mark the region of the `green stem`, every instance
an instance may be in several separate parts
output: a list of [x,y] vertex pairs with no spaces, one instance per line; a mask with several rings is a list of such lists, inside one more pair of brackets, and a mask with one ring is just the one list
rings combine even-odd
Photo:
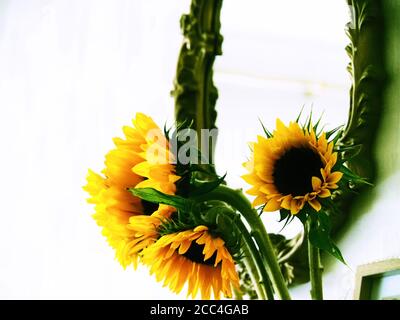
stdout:
[[262,299],[274,300],[273,290],[271,286],[270,280],[262,258],[259,251],[256,246],[251,235],[241,219],[234,218],[235,213],[230,210],[226,210],[225,213],[231,216],[233,221],[235,222],[235,226],[244,239],[244,245],[242,248],[244,256],[244,260],[245,266],[248,270],[256,291],[259,298]]
[[[263,292],[259,296],[263,299],[274,300],[273,292],[268,274],[259,251],[257,249],[250,234],[245,226],[241,220],[237,220],[236,223],[239,230],[244,238],[245,242],[245,246],[243,248],[246,259],[245,262],[246,264],[246,260],[249,260],[253,267],[254,271],[251,272],[253,283],[255,284],[255,288],[259,287],[258,291]],[[253,272],[257,270],[259,272]],[[262,285],[260,288],[260,283]]]
[[291,299],[278,262],[274,249],[267,233],[264,226],[260,228],[260,224],[263,225],[261,219],[259,224],[254,226],[253,230],[254,237],[264,257],[266,262],[269,267],[271,280],[276,291],[279,297],[283,300],[289,300]]
[[246,220],[251,228],[252,234],[260,250],[265,262],[269,268],[269,275],[275,291],[282,300],[289,300],[291,299],[285,282],[273,247],[264,225],[257,212],[252,208],[250,203],[240,190],[233,190],[222,185],[205,195],[203,200],[218,200],[223,201],[230,205],[239,211]]
[[244,256],[244,257],[243,261],[246,268],[249,273],[251,279],[255,290],[259,299],[265,300],[266,298],[266,294],[263,286],[260,285],[261,283],[258,272],[257,267],[252,257],[251,250],[249,250],[249,247],[245,244],[242,248]]
[[322,274],[323,268],[320,259],[320,250],[316,247],[312,245],[310,241],[308,236],[310,231],[312,221],[308,220],[306,226],[307,231],[308,247],[308,258],[310,275],[311,289],[310,293],[313,300],[323,300]]
[[242,292],[238,289],[234,287],[233,289],[234,297],[235,300],[243,300],[243,297]]

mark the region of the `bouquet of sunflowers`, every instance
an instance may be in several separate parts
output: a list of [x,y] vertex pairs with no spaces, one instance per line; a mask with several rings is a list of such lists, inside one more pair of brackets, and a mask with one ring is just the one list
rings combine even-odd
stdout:
[[[105,156],[105,166],[100,175],[89,170],[85,189],[90,195],[88,201],[96,206],[94,217],[111,247],[115,249],[117,259],[124,268],[141,264],[146,265],[155,278],[176,293],[187,290],[188,296],[205,299],[227,297],[241,298],[246,295],[258,299],[290,299],[288,287],[294,276],[287,259],[301,246],[305,246],[313,299],[323,299],[320,251],[325,251],[345,263],[340,251],[331,239],[332,217],[340,211],[338,199],[366,181],[352,171],[347,162],[359,152],[359,146],[342,144],[343,131],[341,127],[325,132],[320,127],[321,118],[314,122],[311,114],[302,121],[302,116],[287,124],[277,119],[275,129],[270,131],[262,126],[256,141],[250,144],[252,152],[244,166],[247,172],[242,178],[250,187],[245,193],[253,198],[251,203],[245,194],[226,185],[225,177],[216,174],[213,158],[215,148],[216,120],[215,104],[218,94],[212,80],[212,66],[216,55],[221,54],[221,42],[219,18],[222,1],[193,1],[190,14],[183,16],[181,22],[185,39],[180,53],[174,90],[176,117],[175,129],[161,129],[149,116],[138,112],[130,125],[123,128],[123,138],[114,138],[115,148]],[[278,235],[268,233],[260,215],[278,210],[285,225],[297,217],[304,226],[304,231],[290,243]]]

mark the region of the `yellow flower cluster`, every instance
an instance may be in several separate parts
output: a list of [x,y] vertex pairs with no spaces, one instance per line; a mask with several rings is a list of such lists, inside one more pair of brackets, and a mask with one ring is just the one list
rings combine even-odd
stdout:
[[116,257],[124,268],[130,265],[136,267],[139,261],[150,267],[151,273],[155,273],[157,280],[162,281],[175,292],[179,293],[188,282],[188,295],[195,297],[200,291],[202,298],[210,299],[212,290],[215,298],[220,298],[221,291],[226,296],[232,296],[232,286],[239,287],[239,280],[233,260],[222,239],[211,236],[206,226],[199,226],[194,229],[161,236],[158,231],[159,226],[174,213],[174,208],[163,204],[157,205],[142,200],[132,195],[129,188],[153,188],[166,194],[173,195],[177,192],[176,183],[180,178],[175,172],[174,159],[168,140],[151,118],[138,112],[132,126],[123,127],[125,139],[114,138],[115,148],[106,155],[105,167],[101,175],[89,170],[87,184],[84,188],[90,195],[88,202],[95,205],[95,212],[93,216],[110,244],[116,251]]
[[142,249],[156,240],[154,228],[160,224],[164,218],[168,218],[175,209],[164,205],[155,206],[142,201],[129,192],[128,188],[136,188],[151,187],[165,193],[174,194],[176,189],[175,183],[179,178],[174,172],[174,166],[165,161],[162,161],[154,155],[163,155],[164,160],[169,156],[169,143],[153,120],[144,114],[138,113],[133,121],[133,127],[127,126],[123,128],[125,139],[114,138],[115,148],[108,153],[105,158],[105,167],[101,175],[89,170],[87,184],[84,188],[91,196],[87,201],[95,205],[95,212],[93,216],[96,221],[103,229],[102,233],[107,239],[109,243],[116,251],[116,257],[124,268],[132,264],[136,267],[138,259],[138,254]]

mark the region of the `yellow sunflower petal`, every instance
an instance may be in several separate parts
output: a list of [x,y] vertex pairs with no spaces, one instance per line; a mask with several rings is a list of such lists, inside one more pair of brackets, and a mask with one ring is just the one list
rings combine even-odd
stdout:
[[252,203],[252,206],[255,207],[265,204],[267,202],[267,198],[265,196],[261,195],[259,196],[257,196]]
[[335,184],[340,181],[343,175],[343,173],[338,171],[331,173],[327,178],[326,182],[328,183]]
[[331,196],[331,193],[329,189],[321,189],[321,190],[318,195],[321,198],[326,198]]
[[292,199],[290,207],[291,214],[296,214],[303,208],[304,204],[304,199]]
[[266,194],[276,194],[278,192],[277,189],[274,184],[265,184],[263,185],[258,189],[262,192]]
[[181,243],[179,247],[179,251],[178,251],[181,255],[185,254],[190,247],[191,245],[191,241],[185,241]]
[[318,148],[321,152],[325,152],[327,149],[327,144],[326,135],[327,134],[323,133],[322,134],[318,139]]
[[151,165],[147,162],[141,162],[137,164],[132,168],[132,170],[133,172],[143,177],[148,177],[150,173]]
[[196,232],[200,232],[208,230],[208,227],[203,225],[201,226],[197,226],[196,229],[195,227],[193,231]]
[[285,209],[290,210],[291,206],[292,196],[290,195],[286,195],[288,196],[283,197],[281,203],[281,207]]
[[312,187],[314,191],[316,191],[320,190],[320,189],[322,185],[322,181],[318,177],[314,177],[313,175],[312,180]]
[[247,194],[254,196],[260,195],[260,192],[259,187],[253,187],[247,190],[246,191]]
[[262,184],[262,180],[261,179],[256,176],[258,175],[252,174],[246,174],[241,176],[243,180],[244,180],[248,183],[252,185],[260,185]]
[[279,210],[281,206],[280,207],[280,202],[275,198],[271,198],[266,204],[263,210],[264,211],[270,212]]
[[288,129],[284,124],[279,118],[277,118],[276,123],[276,131],[274,132],[286,132]]
[[308,202],[312,208],[314,208],[317,212],[321,210],[321,204],[317,201],[319,200],[313,199],[315,200],[309,200]]

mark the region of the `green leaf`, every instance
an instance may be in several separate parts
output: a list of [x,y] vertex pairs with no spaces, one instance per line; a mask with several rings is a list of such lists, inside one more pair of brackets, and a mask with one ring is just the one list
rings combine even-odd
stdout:
[[290,211],[285,209],[280,209],[280,218],[279,222],[281,222],[286,219],[288,219],[286,218],[290,215]]
[[310,211],[314,209],[308,208],[309,205],[307,205],[304,209],[299,212],[296,216],[302,223],[304,225],[305,225]]
[[321,211],[317,213],[317,217],[320,228],[323,229],[329,236],[329,234],[331,230],[331,220],[329,216],[329,215],[322,211]]
[[154,203],[159,203],[169,205],[181,210],[185,210],[192,205],[192,201],[178,196],[167,195],[152,188],[130,188],[129,190],[133,195],[138,197],[144,200]]
[[266,128],[260,118],[259,121],[262,127],[264,132],[267,137],[267,138],[271,138],[273,136],[271,132]]
[[298,117],[297,117],[295,122],[298,123],[299,123],[300,119],[304,109],[304,105],[303,105],[298,115]]
[[339,170],[340,171],[343,173],[345,178],[356,184],[363,184],[371,186],[375,186],[369,182],[365,179],[352,172],[351,170],[346,167],[347,166],[342,165]]
[[327,252],[340,261],[345,264],[346,264],[342,255],[339,249],[333,242],[330,237],[328,232],[319,228],[315,228],[313,227],[310,231],[308,236],[310,241],[312,245],[318,248]]
[[345,157],[344,157],[346,161],[350,160],[356,157],[362,150],[362,145],[358,144],[357,145],[345,146],[340,146],[333,151],[344,152],[345,152]]
[[164,132],[164,136],[169,140],[170,140],[170,135],[172,128],[172,127],[167,128],[167,123],[164,123],[163,132]]
[[225,175],[215,180],[208,182],[201,182],[194,186],[194,190],[189,194],[192,196],[197,196],[202,195],[211,191],[218,187],[222,182],[224,182],[226,175],[225,173]]
[[357,144],[353,145],[345,146],[341,145],[334,149],[334,151],[342,152],[347,151],[361,151],[359,150],[363,147],[362,146],[361,144]]
[[[326,133],[326,139],[328,139],[329,141],[329,139],[332,135],[336,133],[343,128],[343,125],[339,126],[327,132]],[[339,139],[340,135],[338,135],[334,138],[336,139]]]
[[293,215],[289,215],[286,219],[285,223],[284,224],[284,225],[279,232],[282,232],[287,225],[294,220],[295,216]]
[[[323,116],[323,114],[321,114],[321,115],[313,127],[314,132],[318,135],[316,136],[319,136],[319,133],[317,131]],[[323,129],[322,127],[321,131]]]
[[306,121],[306,122],[303,128],[307,130],[310,128],[312,121],[312,116],[313,112],[311,108],[311,110],[310,113],[307,118]]

